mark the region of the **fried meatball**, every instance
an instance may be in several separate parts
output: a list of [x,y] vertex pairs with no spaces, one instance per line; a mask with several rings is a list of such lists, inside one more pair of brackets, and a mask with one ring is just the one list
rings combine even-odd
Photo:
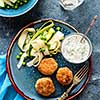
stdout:
[[68,68],[66,67],[62,67],[64,68],[59,68],[57,72],[56,77],[57,81],[64,86],[65,85],[67,85],[71,83],[73,79],[73,75],[72,71]]
[[55,88],[52,80],[50,79],[52,78],[46,77],[38,79],[35,85],[35,88],[38,93],[43,96],[48,96],[52,94],[55,90]]
[[52,58],[46,58],[44,59],[40,62],[40,63],[38,67],[38,69],[42,74],[47,75],[51,75],[57,70],[58,66],[58,65],[54,59]]

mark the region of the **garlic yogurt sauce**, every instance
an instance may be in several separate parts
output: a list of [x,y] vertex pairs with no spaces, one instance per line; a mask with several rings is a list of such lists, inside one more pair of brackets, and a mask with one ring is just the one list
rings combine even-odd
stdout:
[[[92,46],[90,41],[87,36],[84,35],[80,33],[78,35],[77,33],[75,34],[68,35],[67,38],[66,36],[62,43],[62,49],[61,47],[62,54],[66,59],[67,60],[72,63],[81,63],[87,60],[90,56],[92,52]],[[82,37],[83,39],[81,42]]]

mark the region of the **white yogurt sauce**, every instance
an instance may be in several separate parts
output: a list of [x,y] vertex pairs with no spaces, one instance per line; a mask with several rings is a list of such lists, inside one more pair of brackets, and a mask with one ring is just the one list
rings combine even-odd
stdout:
[[78,34],[77,35],[75,34],[76,35],[71,35],[65,38],[62,44],[62,51],[63,55],[67,60],[71,62],[76,63],[85,62],[83,61],[87,60],[88,55],[89,57],[90,50],[90,46],[88,41],[86,41],[88,40],[84,38],[81,43],[81,40],[83,36],[82,36]]

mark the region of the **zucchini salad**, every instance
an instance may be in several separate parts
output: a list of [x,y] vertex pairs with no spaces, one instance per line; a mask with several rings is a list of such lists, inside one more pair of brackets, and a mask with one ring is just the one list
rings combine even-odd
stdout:
[[38,66],[43,58],[44,57],[48,55],[49,56],[55,55],[56,54],[61,51],[61,40],[65,39],[64,38],[64,34],[60,31],[62,29],[58,26],[55,28],[54,29],[55,25],[54,22],[52,20],[48,20],[50,21],[45,22],[41,27],[37,29],[33,28],[27,28],[23,30],[18,40],[18,47],[20,48],[21,52],[19,52],[19,53],[16,57],[19,61],[17,65],[18,69],[20,69],[22,65],[27,65],[29,67],[33,66],[36,67]]
[[28,3],[29,0],[0,0],[0,8],[4,8],[8,9],[13,8],[11,9],[16,9],[25,4]]

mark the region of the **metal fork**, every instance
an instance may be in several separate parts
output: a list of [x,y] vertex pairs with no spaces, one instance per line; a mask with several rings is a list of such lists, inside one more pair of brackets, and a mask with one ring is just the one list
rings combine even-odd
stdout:
[[69,91],[70,92],[73,87],[74,86],[81,82],[82,79],[84,78],[88,71],[88,68],[85,64],[74,76],[72,85],[67,89],[67,92],[66,90],[58,100],[63,100],[67,98],[68,96]]

